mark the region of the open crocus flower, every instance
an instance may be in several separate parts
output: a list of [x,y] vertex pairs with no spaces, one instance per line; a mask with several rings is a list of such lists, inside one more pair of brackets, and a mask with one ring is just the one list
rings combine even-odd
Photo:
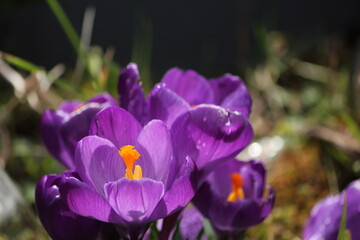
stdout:
[[65,179],[70,177],[74,178],[78,178],[77,173],[68,171],[60,175],[47,175],[41,178],[36,187],[35,200],[38,213],[42,224],[52,239],[57,240],[67,240],[90,239],[96,239],[99,230],[100,224],[98,221],[81,216],[74,213],[68,208],[66,203],[59,192],[59,184]]
[[350,231],[352,239],[360,239],[360,210],[359,212],[360,204],[359,200],[360,198],[360,180],[356,180],[349,185],[341,194],[330,196],[321,201],[315,205],[311,212],[310,217],[304,228],[303,235],[303,240],[318,240],[322,239],[331,240],[336,240],[338,236],[344,204],[344,194],[346,194],[346,229]]
[[234,159],[224,163],[208,175],[206,179],[194,197],[193,202],[202,214],[209,219],[217,233],[219,239],[236,239],[248,228],[262,222],[270,213],[274,204],[275,196],[273,189],[269,186],[268,189],[269,190],[267,199],[264,199],[265,181],[265,169],[261,162],[253,160],[246,162],[242,162]]
[[170,69],[164,76],[160,83],[155,86],[150,93],[147,100],[139,82],[140,77],[138,69],[136,64],[131,63],[123,69],[119,76],[118,89],[120,96],[120,106],[127,110],[131,113],[143,124],[152,119],[158,119],[163,120],[170,127],[178,116],[187,111],[201,104],[212,104],[220,106],[229,110],[236,111],[248,118],[251,110],[251,97],[246,87],[240,78],[230,74],[226,74],[221,77],[208,81],[202,76],[192,70],[184,71],[178,68]]
[[44,144],[50,153],[61,163],[69,169],[74,169],[74,159],[77,142],[84,137],[88,135],[89,128],[94,116],[101,110],[107,107],[117,105],[116,101],[108,93],[103,93],[92,98],[86,102],[74,101],[66,101],[56,110],[46,110],[42,115],[40,126],[41,135],[43,139]]
[[98,113],[90,129],[90,133],[95,135],[83,138],[78,144],[75,157],[75,166],[83,182],[76,179],[68,179],[60,188],[61,193],[66,199],[70,209],[80,215],[116,224],[119,233],[126,239],[135,239],[142,238],[150,222],[167,216],[183,208],[193,197],[196,187],[196,176],[194,162],[189,158],[179,159],[173,152],[169,129],[161,120],[154,120],[142,127],[132,115],[123,109],[115,107],[110,107]]

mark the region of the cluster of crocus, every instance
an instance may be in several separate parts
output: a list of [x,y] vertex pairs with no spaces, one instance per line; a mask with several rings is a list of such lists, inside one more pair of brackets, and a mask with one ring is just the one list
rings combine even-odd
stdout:
[[352,239],[360,239],[360,206],[359,202],[360,196],[360,180],[356,180],[347,186],[345,190],[339,194],[327,197],[315,205],[311,212],[310,216],[304,228],[303,235],[303,240],[318,240],[322,239],[329,240],[336,240],[338,237],[341,221],[344,205],[344,201],[346,201],[346,228],[350,233]]
[[[269,187],[268,199],[264,199],[265,181],[265,169],[260,161],[239,162],[233,158],[252,141],[253,131],[248,119],[251,108],[251,98],[243,82],[238,77],[228,74],[216,79],[208,81],[194,71],[185,71],[175,68],[168,71],[160,83],[154,86],[147,99],[141,87],[139,73],[136,64],[129,64],[120,74],[118,83],[119,97],[119,105],[107,94],[97,96],[85,103],[75,102],[66,102],[56,111],[48,110],[42,115],[41,130],[45,145],[52,155],[72,171],[58,175],[46,175],[38,182],[36,193],[36,204],[41,221],[53,239],[91,239],[90,235],[95,238],[99,229],[99,222],[111,224],[119,232],[121,239],[144,239],[148,236],[150,223],[163,218],[165,226],[168,216],[180,216],[180,230],[192,225],[192,218],[199,222],[199,216],[207,217],[220,237],[237,235],[249,227],[259,223],[268,216],[274,203],[274,191]],[[191,214],[179,213],[191,200],[201,214],[195,209]],[[77,235],[64,235],[58,234],[66,229],[71,232],[74,228],[78,229]],[[203,225],[199,224],[197,229],[201,229]],[[90,226],[92,231],[86,231]]]

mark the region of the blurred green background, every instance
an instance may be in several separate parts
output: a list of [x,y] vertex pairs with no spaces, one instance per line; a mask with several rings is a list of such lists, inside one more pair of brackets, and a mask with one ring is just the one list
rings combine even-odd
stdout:
[[268,180],[277,192],[276,206],[268,219],[264,223],[249,230],[248,239],[257,239],[260,235],[267,239],[300,239],[302,228],[311,208],[317,201],[330,193],[337,193],[351,181],[360,177],[360,94],[360,15],[356,13],[360,6],[360,1],[301,1],[231,1],[140,1],[128,2],[111,0],[101,1],[80,1],[1,0],[0,5],[0,204],[0,239],[48,239],[37,218],[34,203],[34,185],[43,174],[58,173],[64,170],[48,153],[42,144],[39,134],[39,123],[40,115],[44,109],[57,107],[65,99],[86,99],[98,92],[107,91],[117,97],[116,89],[117,77],[121,67],[132,61],[138,64],[146,92],[158,81],[167,69],[176,66],[187,69],[194,69],[208,78],[217,77],[227,72],[241,76],[252,94],[253,104],[251,119],[256,135],[254,142],[239,158],[255,157],[263,159],[268,169]]

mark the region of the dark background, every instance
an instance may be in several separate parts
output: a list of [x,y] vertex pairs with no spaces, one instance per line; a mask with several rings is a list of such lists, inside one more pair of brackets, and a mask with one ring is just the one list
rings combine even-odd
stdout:
[[[354,49],[360,31],[360,0],[322,1],[307,0],[303,1],[287,0],[266,1],[262,0],[237,0],[162,1],[74,0],[64,0],[60,2],[76,29],[80,34],[85,8],[91,5],[97,9],[91,44],[100,46],[104,49],[111,46],[116,48],[115,60],[123,66],[131,60],[133,45],[136,37],[150,44],[151,52],[150,58],[153,81],[157,81],[168,68],[175,66],[195,69],[209,77],[214,77],[226,72],[242,74],[246,68],[263,61],[263,54],[256,35],[259,29],[283,32],[291,43],[291,47],[306,55],[321,38],[341,39],[349,50]],[[64,63],[71,68],[75,64],[76,55],[71,45],[49,7],[44,1],[2,0],[0,4],[0,50],[16,55],[49,69],[58,63]]]

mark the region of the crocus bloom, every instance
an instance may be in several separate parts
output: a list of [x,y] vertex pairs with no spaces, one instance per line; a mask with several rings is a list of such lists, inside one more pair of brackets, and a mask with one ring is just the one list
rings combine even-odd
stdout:
[[303,235],[303,240],[318,240],[322,239],[329,240],[336,240],[338,235],[344,203],[344,194],[346,194],[346,229],[350,231],[352,239],[360,239],[360,214],[359,210],[360,206],[360,180],[356,180],[349,185],[342,193],[328,197],[316,204],[312,210],[309,218],[304,228]]
[[90,129],[90,133],[95,135],[83,138],[78,144],[75,157],[75,166],[83,182],[76,179],[69,179],[60,188],[61,193],[65,196],[70,209],[80,215],[90,217],[101,221],[115,223],[122,237],[126,239],[135,239],[142,238],[150,222],[167,216],[184,207],[193,197],[196,186],[195,168],[191,158],[179,159],[173,152],[169,129],[161,120],[152,120],[142,128],[138,121],[128,112],[120,108],[110,107],[98,113]]
[[76,173],[67,171],[60,175],[54,175],[54,174],[43,176],[37,184],[35,196],[36,205],[40,220],[46,230],[52,239],[57,240],[67,240],[90,239],[96,239],[99,228],[99,222],[95,220],[80,216],[74,213],[68,208],[66,203],[59,192],[59,184],[65,179],[70,177],[74,178],[78,178]]
[[49,152],[61,163],[69,169],[75,169],[74,160],[76,145],[79,140],[88,135],[90,125],[93,118],[100,110],[110,106],[117,105],[116,101],[108,93],[103,93],[92,98],[86,102],[72,101],[66,101],[56,110],[46,110],[42,115],[40,127],[42,139]]
[[246,162],[242,162],[234,159],[224,163],[208,175],[206,179],[194,197],[193,202],[202,214],[209,219],[217,233],[219,239],[236,239],[245,230],[250,227],[260,223],[268,216],[272,209],[274,203],[275,195],[273,190],[269,185],[268,190],[269,190],[267,199],[264,199],[265,181],[265,170],[264,166],[261,162],[253,160]]
[[155,86],[150,93],[146,101],[144,93],[139,82],[140,77],[138,69],[136,64],[131,63],[123,69],[119,76],[118,89],[120,96],[120,105],[131,113],[143,124],[152,119],[159,119],[164,121],[170,127],[178,116],[192,108],[204,103],[217,105],[225,108],[229,110],[240,112],[243,116],[248,117],[251,110],[251,97],[246,87],[240,78],[230,74],[226,74],[221,77],[208,81],[202,76],[192,70],[184,71],[178,68],[170,69],[164,76],[160,83]]

